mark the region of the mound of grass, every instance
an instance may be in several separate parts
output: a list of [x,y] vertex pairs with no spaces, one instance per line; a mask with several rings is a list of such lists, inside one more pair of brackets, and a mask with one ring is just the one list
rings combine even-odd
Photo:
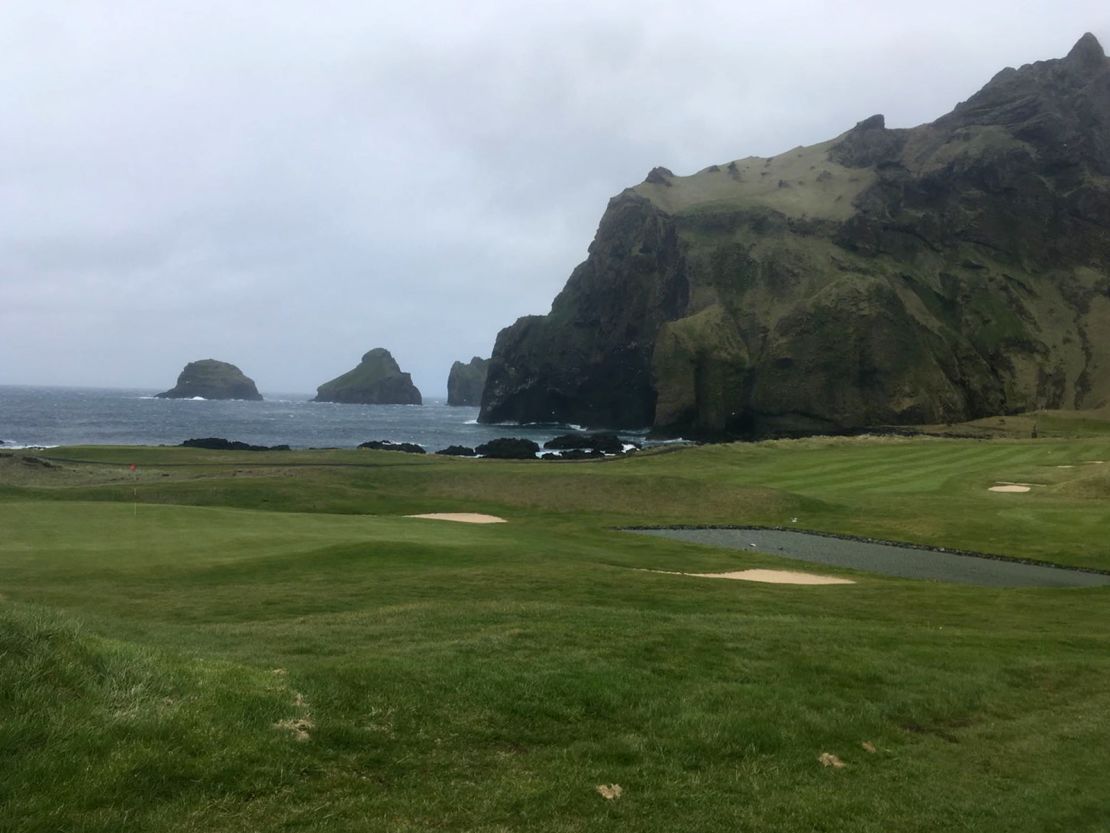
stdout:
[[245,806],[258,795],[282,793],[297,781],[296,770],[304,763],[280,722],[305,718],[286,678],[224,661],[192,658],[90,635],[73,620],[33,607],[0,603],[0,805],[7,830],[52,830],[191,829],[213,804]]

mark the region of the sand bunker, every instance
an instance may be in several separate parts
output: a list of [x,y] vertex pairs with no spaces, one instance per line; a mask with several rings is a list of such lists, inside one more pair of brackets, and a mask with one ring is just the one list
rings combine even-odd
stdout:
[[825,575],[794,571],[767,569],[748,569],[746,570],[717,573],[693,573],[673,571],[649,570],[645,571],[675,575],[732,580],[752,581],[763,583],[801,585],[831,585],[856,584],[854,580]]
[[486,514],[474,513],[430,513],[424,514],[407,515],[404,517],[447,521],[476,524],[506,523],[507,521],[500,517]]
[[767,569],[748,569],[746,570],[720,573],[686,574],[698,577],[750,581],[777,584],[810,585],[828,585],[855,584],[853,580],[831,576],[801,572]]
[[1004,493],[1024,493],[1028,492],[1032,489],[1029,485],[1011,484],[1006,484],[1002,485],[997,485],[989,487],[989,491]]

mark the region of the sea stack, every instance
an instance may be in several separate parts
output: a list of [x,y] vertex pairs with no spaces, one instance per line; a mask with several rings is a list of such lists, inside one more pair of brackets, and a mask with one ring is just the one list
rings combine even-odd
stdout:
[[585,261],[575,269],[546,316],[523,317],[496,337],[479,421],[568,422],[597,427],[650,426],[657,434],[711,439],[844,432],[868,427],[944,423],[1039,409],[1095,409],[1110,402],[1110,62],[1089,33],[1065,57],[1002,70],[978,92],[932,123],[892,130],[878,114],[824,143],[789,150],[771,158],[741,157],[682,177],[660,167],[610,201]]
[[199,398],[214,400],[238,400],[261,401],[263,398],[258,391],[254,381],[248,377],[235,365],[213,359],[206,359],[188,363],[179,376],[175,387],[170,390],[156,394],[156,398],[186,399]]
[[447,383],[449,406],[480,406],[490,360],[474,356],[467,365],[459,361],[454,362],[450,370]]
[[422,404],[421,394],[412,381],[409,373],[403,372],[388,350],[381,348],[375,348],[366,353],[358,366],[346,373],[318,387],[316,396],[313,401],[352,404]]

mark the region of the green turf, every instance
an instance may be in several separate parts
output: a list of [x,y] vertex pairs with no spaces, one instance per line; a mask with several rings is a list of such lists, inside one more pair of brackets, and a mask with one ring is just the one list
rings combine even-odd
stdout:
[[[629,535],[615,528],[628,523],[797,523],[796,527],[988,551],[1110,570],[1110,463],[1110,438],[1064,440],[821,439],[685,449],[616,461],[553,464],[431,459],[386,452],[219,453],[178,449],[69,448],[37,453],[56,467],[0,456],[0,830],[6,831],[509,831],[1001,831],[1101,831],[1110,815],[1104,760],[1110,739],[1110,590],[1001,590],[917,582],[822,568],[858,580],[851,586],[785,587],[660,574],[633,568],[708,572],[797,562]],[[399,516],[428,511],[492,511],[510,523],[473,527]],[[1044,483],[1023,496],[989,493],[998,480]],[[595,786],[620,783],[621,799],[603,800]],[[824,751],[844,759],[844,770],[819,765]]]

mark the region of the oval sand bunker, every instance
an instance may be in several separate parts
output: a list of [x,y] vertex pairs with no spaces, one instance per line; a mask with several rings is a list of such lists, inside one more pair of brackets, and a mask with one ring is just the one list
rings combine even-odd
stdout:
[[683,573],[687,575],[698,577],[748,581],[777,584],[806,585],[832,585],[855,584],[853,580],[831,576],[792,571],[767,569],[747,569],[747,570],[717,573]]
[[694,573],[678,571],[669,571],[638,568],[648,572],[695,577],[731,580],[738,580],[777,584],[804,585],[829,585],[856,584],[854,580],[825,575],[795,571],[753,568],[744,570],[715,573]]
[[507,521],[500,517],[486,514],[474,513],[429,513],[423,514],[406,515],[407,518],[415,518],[478,524],[506,523]]
[[1031,487],[1026,485],[1010,484],[1004,485],[997,485],[990,487],[988,491],[1004,493],[1025,493],[1030,491]]

